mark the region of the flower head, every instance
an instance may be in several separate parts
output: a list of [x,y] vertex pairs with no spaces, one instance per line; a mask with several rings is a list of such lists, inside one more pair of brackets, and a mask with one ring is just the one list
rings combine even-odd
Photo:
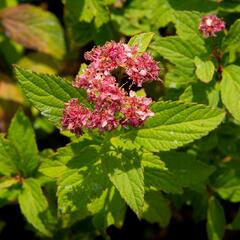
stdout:
[[211,37],[215,37],[217,32],[219,32],[225,29],[225,22],[221,19],[219,18],[215,15],[210,15],[206,16],[203,16],[199,26],[199,30],[206,38]]
[[70,131],[74,133],[78,136],[82,135],[83,130],[82,130],[84,126],[86,128],[90,117],[91,115],[91,111],[87,108],[78,104],[78,99],[74,98],[69,101],[69,102],[65,104],[65,107],[62,120],[61,119],[62,128]]
[[154,114],[150,109],[149,107],[152,102],[153,101],[149,98],[145,97],[137,97],[133,91],[130,91],[130,96],[126,97],[126,100],[124,105],[121,110],[121,112],[124,116],[124,117],[121,122],[121,126],[125,127],[129,126],[138,127],[144,124],[145,120],[149,117],[153,116]]
[[133,81],[133,82],[137,84],[137,86],[141,87],[143,83],[148,81],[157,79],[159,75],[159,69],[157,65],[155,60],[147,53],[146,52],[141,55],[128,61],[127,64],[127,70],[126,72]]
[[93,110],[78,104],[78,99],[71,99],[65,106],[62,122],[63,129],[67,129],[74,133],[78,136],[81,135],[84,129],[97,129],[101,132],[106,131],[110,131],[116,128],[120,125],[124,127],[130,126],[137,127],[143,125],[147,118],[155,115],[150,109],[151,99],[146,97],[137,97],[134,92],[129,89],[129,93],[119,86],[122,79],[117,79],[112,73],[119,68],[125,70],[124,75],[130,77],[126,80],[130,80],[140,88],[144,82],[157,79],[159,74],[159,69],[156,63],[148,53],[138,54],[137,50],[137,46],[129,46],[123,43],[109,42],[103,46],[95,48],[85,54],[85,59],[91,61],[88,67],[84,70],[82,74],[77,76],[73,84],[73,87],[85,89],[87,93],[89,102],[93,103]]

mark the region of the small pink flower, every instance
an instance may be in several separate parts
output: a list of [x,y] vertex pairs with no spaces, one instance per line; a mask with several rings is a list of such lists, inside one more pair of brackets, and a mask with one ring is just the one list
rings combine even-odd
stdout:
[[78,99],[74,98],[67,103],[65,105],[64,113],[61,122],[63,129],[66,129],[74,133],[78,136],[82,135],[83,130],[82,129],[87,126],[88,121],[91,115],[91,111],[87,108],[83,106],[78,106]]
[[150,109],[151,99],[144,97],[137,97],[134,92],[130,90],[129,97],[123,88],[119,86],[121,80],[112,75],[112,72],[118,68],[121,70],[120,75],[127,76],[140,88],[144,82],[158,79],[159,69],[156,63],[148,53],[138,54],[136,46],[129,46],[123,43],[108,42],[104,46],[95,48],[85,54],[85,59],[91,61],[88,67],[84,70],[82,74],[77,76],[73,84],[73,87],[85,89],[87,93],[89,102],[93,103],[93,109],[91,110],[82,105],[78,105],[78,99],[71,99],[65,106],[63,117],[61,121],[63,128],[69,130],[79,137],[85,129],[97,129],[101,132],[106,131],[110,131],[116,128],[120,125],[124,127],[131,126],[136,127],[144,125],[145,120],[155,114]]
[[108,42],[103,46],[97,47],[93,49],[89,52],[86,52],[84,56],[86,60],[88,60],[92,62],[90,65],[99,71],[106,71],[110,72],[112,71],[119,66],[122,66],[128,59],[137,54],[137,48],[135,47],[131,47],[126,44],[122,43],[118,43],[111,41],[113,42]]
[[203,35],[206,38],[211,37],[215,37],[217,32],[219,32],[225,29],[225,22],[221,19],[219,18],[215,15],[209,15],[207,16],[203,16],[199,26],[199,30]]
[[137,84],[137,86],[141,87],[143,83],[148,81],[155,80],[158,78],[159,74],[159,69],[155,60],[147,53],[143,53],[142,55],[135,58],[131,59],[127,62],[127,70],[126,72],[133,81],[133,82]]
[[152,102],[153,101],[149,98],[143,97],[137,97],[133,91],[130,91],[129,97],[126,97],[126,99],[125,104],[121,110],[121,112],[125,117],[126,118],[122,119],[121,124],[124,127],[130,126],[137,127],[143,125],[147,118],[148,118],[155,115],[154,114],[150,109],[149,107]]
[[110,110],[107,109],[100,111],[94,111],[90,119],[90,128],[92,129],[96,128],[101,132],[106,131],[110,131],[118,127],[119,124],[115,116],[114,112],[109,109]]

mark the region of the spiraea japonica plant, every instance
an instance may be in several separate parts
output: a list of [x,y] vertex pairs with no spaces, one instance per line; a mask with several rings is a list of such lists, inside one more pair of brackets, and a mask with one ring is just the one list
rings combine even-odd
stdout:
[[[133,37],[128,44],[122,43],[109,42],[86,53],[85,58],[91,62],[88,66],[83,65],[72,86],[59,77],[34,73],[16,66],[15,71],[22,89],[28,100],[50,120],[62,129],[74,133],[71,137],[72,142],[41,162],[39,172],[57,181],[58,211],[66,226],[89,216],[93,216],[93,224],[99,229],[104,229],[112,224],[120,225],[123,221],[127,204],[135,212],[139,219],[144,218],[150,221],[158,221],[162,226],[166,226],[170,218],[170,211],[166,197],[160,192],[178,194],[182,193],[184,184],[179,183],[177,174],[169,168],[165,161],[165,154],[162,160],[161,153],[182,146],[206,135],[220,124],[225,116],[224,111],[204,105],[179,101],[158,101],[153,103],[150,97],[137,95],[143,83],[150,81],[159,81],[159,68],[151,56],[145,52],[153,36],[153,33],[145,33]],[[196,177],[192,184],[202,181],[213,172],[213,167],[195,160],[191,163],[193,168],[198,168]],[[150,214],[156,210],[160,212],[155,216]],[[193,158],[191,154],[187,157]]]
[[[107,229],[113,225],[119,229],[123,226],[127,211],[132,211],[138,219],[153,223],[157,223],[163,228],[167,228],[172,218],[176,218],[183,207],[191,207],[192,219],[197,222],[206,221],[206,234],[210,240],[219,240],[224,238],[225,230],[240,230],[240,211],[229,219],[225,217],[226,204],[240,202],[240,160],[239,156],[240,110],[240,73],[239,54],[240,20],[233,22],[224,20],[228,12],[234,12],[233,5],[221,5],[216,9],[212,0],[208,10],[184,11],[180,3],[176,3],[176,9],[171,6],[171,0],[159,0],[160,10],[153,0],[146,1],[149,6],[138,0],[134,0],[121,10],[124,1],[118,1],[112,6],[111,19],[120,25],[118,30],[121,35],[133,37],[114,42],[111,37],[98,42],[100,29],[103,28],[107,35],[109,26],[104,22],[107,14],[98,16],[98,11],[103,13],[110,4],[99,4],[88,19],[85,15],[79,16],[85,24],[93,24],[95,30],[99,30],[97,34],[88,34],[92,37],[76,44],[83,45],[90,42],[96,42],[94,47],[85,52],[78,74],[71,81],[60,76],[41,73],[24,68],[19,65],[14,65],[14,73],[28,106],[34,107],[68,139],[69,143],[54,150],[50,149],[38,150],[32,125],[22,109],[18,110],[11,122],[6,135],[0,135],[0,199],[5,203],[18,201],[21,211],[32,228],[44,239],[80,239],[84,237],[91,239],[100,234],[107,238]],[[158,18],[153,15],[142,16],[141,8],[149,8],[150,12],[160,11]],[[68,23],[70,36],[75,26],[72,22],[73,14]],[[133,14],[137,7],[136,18],[132,23],[129,13]],[[159,34],[159,27],[166,27],[165,32],[165,36]],[[70,9],[74,7],[65,0],[66,7]],[[77,43],[77,35],[72,37]],[[175,31],[171,32],[174,24]],[[89,2],[101,2],[95,0]]]

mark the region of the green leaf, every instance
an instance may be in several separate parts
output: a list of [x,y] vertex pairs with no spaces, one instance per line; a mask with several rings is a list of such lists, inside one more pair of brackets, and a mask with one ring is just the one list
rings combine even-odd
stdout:
[[48,236],[51,236],[51,234],[47,227],[47,224],[45,224],[44,213],[47,209],[48,207],[48,203],[43,193],[39,184],[35,179],[30,178],[23,181],[23,189],[18,198],[21,210],[21,211],[26,218],[29,223],[30,223],[38,230],[42,233]]
[[230,65],[223,69],[223,77],[221,83],[221,95],[223,103],[236,120],[240,121],[240,80],[239,76],[240,72],[240,67],[236,65]]
[[214,74],[215,68],[215,67],[212,61],[202,61],[200,58],[196,57],[195,57],[194,61],[196,68],[196,74],[199,79],[203,82],[205,83],[209,83],[212,79]]
[[58,178],[65,174],[69,169],[62,163],[58,161],[49,160],[45,160],[40,166],[39,171],[40,172],[49,177],[54,178]]
[[49,12],[45,11],[38,7],[32,5],[26,4],[22,4],[12,8],[8,8],[2,11],[0,15],[2,25],[10,38],[28,48],[34,49],[51,55],[55,57],[60,59],[64,56],[65,52],[65,43],[63,30],[56,16]]
[[152,191],[147,191],[145,195],[145,199],[144,208],[143,218],[147,220],[148,222],[153,223],[159,223],[161,227],[165,227],[169,224],[171,216],[171,212],[169,206],[168,207],[168,202],[160,192]]
[[121,227],[124,221],[125,214],[126,210],[126,206],[124,201],[121,197],[117,190],[116,190],[114,186],[112,186],[112,187],[108,189],[103,203],[102,208],[98,213],[94,215],[93,219],[93,223],[96,228],[100,230],[105,231],[110,225],[114,225],[119,228]]
[[207,227],[208,239],[211,240],[219,240],[223,239],[224,235],[225,220],[224,211],[223,207],[217,199],[213,197],[212,196],[209,200],[209,203],[207,215]]
[[11,187],[12,186],[19,183],[17,179],[15,178],[10,178],[6,177],[8,178],[1,178],[0,185],[0,190]]
[[240,200],[240,172],[236,170],[233,168],[225,168],[227,169],[222,169],[222,170],[219,175],[216,176],[214,180],[213,186],[215,191],[221,196],[221,198],[228,200],[232,202],[239,202]]
[[98,28],[109,21],[109,15],[107,10],[101,0],[86,0],[78,1],[66,0],[66,7],[68,11],[74,15],[76,19],[80,21],[89,23],[94,19],[95,26]]
[[198,160],[196,160],[194,155],[186,154],[188,153],[175,152],[171,151],[173,152],[164,152],[160,153],[160,159],[166,163],[166,167],[170,170],[169,171],[173,173],[176,178],[179,185],[185,187],[200,183],[201,182],[207,180],[208,178],[213,172],[215,168],[212,166],[206,164]]
[[163,57],[168,60],[175,65],[177,69],[180,69],[182,73],[183,73],[190,76],[194,82],[195,77],[194,76],[195,67],[193,61],[196,56],[201,57],[207,56],[207,52],[204,46],[197,44],[193,42],[184,40],[179,37],[174,36],[172,37],[165,37],[159,38],[154,42],[153,49],[157,51]]
[[136,35],[129,40],[128,45],[132,46],[136,45],[138,48],[138,52],[145,52],[147,49],[154,35],[154,33],[152,32],[147,32],[149,33],[144,33]]
[[182,189],[178,183],[176,178],[165,166],[164,162],[161,161],[160,158],[152,153],[146,153],[143,154],[141,163],[144,169],[144,176],[145,188],[149,189],[160,190],[161,190],[167,193],[182,193]]
[[234,24],[232,24],[230,29],[226,37],[223,39],[222,48],[223,49],[226,51],[228,51],[232,49],[236,49],[236,47],[239,51],[240,32],[240,19],[236,20]]
[[73,87],[60,77],[43,74],[38,74],[31,71],[26,70],[16,66],[15,69],[16,76],[18,80],[23,91],[31,103],[46,117],[57,125],[59,125],[63,114],[64,104],[72,98],[77,98],[86,105],[88,105],[85,92],[77,89]]
[[152,105],[152,109],[155,114],[156,115],[148,119],[143,128],[139,129],[134,129],[121,136],[124,137],[131,138],[135,144],[139,145],[148,150],[156,152],[161,151],[165,151],[182,146],[206,135],[220,124],[224,117],[225,113],[222,111],[204,105],[179,102],[178,101],[174,102],[169,101],[167,102],[158,102]]
[[214,11],[216,11],[219,5],[220,5],[218,1],[212,0],[213,1],[205,0],[187,0],[183,1],[175,0],[168,0],[174,9],[179,10],[200,11],[198,12],[201,12],[206,13]]
[[104,150],[105,152],[102,162],[106,173],[109,177],[111,181],[117,189],[122,197],[139,218],[141,218],[144,202],[144,183],[143,170],[140,163],[140,157],[136,149],[130,148],[123,148],[119,147],[118,143],[119,139],[113,138],[112,137],[111,141],[113,149]]
[[38,149],[37,146],[35,139],[35,135],[30,122],[29,120],[24,114],[22,110],[19,110],[16,114],[12,121],[8,130],[8,138],[11,142],[16,148],[20,157],[18,160],[17,164],[18,168],[22,173],[23,171],[24,176],[28,176],[32,174],[37,167],[39,163]]
[[240,12],[240,6],[237,0],[236,2],[234,1],[230,1],[232,2],[221,2],[221,5],[219,6],[219,10],[225,12],[233,13],[234,12]]
[[235,217],[234,218],[233,222],[230,224],[231,230],[239,230],[240,228],[240,209],[238,209],[238,211]]
[[83,219],[88,216],[96,214],[100,209],[96,207],[98,200],[102,203],[102,194],[106,189],[109,182],[106,177],[99,164],[96,163],[88,168],[79,169],[67,171],[58,181],[58,193],[57,191],[58,200],[59,212],[65,222],[64,225],[70,225],[77,220]]
[[13,143],[17,150],[20,157],[17,164],[19,170],[23,172],[25,176],[31,175],[37,167],[39,162],[38,150],[37,145],[35,139],[35,135],[32,127],[30,122],[26,116],[24,114],[22,110],[18,110],[11,122],[10,126],[8,130],[8,139]]
[[[111,19],[119,25],[118,31],[128,36],[132,36],[143,32],[147,32],[151,31],[158,32],[160,27],[164,27],[171,21],[173,21],[173,14],[174,10],[173,9],[167,0],[147,0],[143,1],[139,0],[133,0],[124,5],[123,2],[116,2],[115,5],[119,4],[119,7],[114,9],[111,13]],[[123,7],[120,6],[123,5]]]
[[69,144],[65,147],[61,148],[59,148],[57,153],[53,158],[53,159],[61,162],[71,168],[75,168],[79,169],[85,167],[89,167],[98,161],[99,161],[100,155],[100,147],[97,143],[96,140],[93,140],[83,139],[83,135],[79,142]]
[[210,84],[206,84],[202,82],[198,81],[198,82],[192,84],[187,87],[184,91],[179,98],[179,100],[182,100],[186,102],[194,102],[208,105],[212,107],[217,107],[219,103],[220,99],[220,87],[218,82],[214,84],[213,82]]
[[201,21],[201,16],[199,12],[189,11],[175,11],[174,14],[174,22],[176,23],[176,27],[177,33],[182,39],[193,41],[197,44],[204,46],[204,41],[198,29],[200,21]]
[[0,173],[3,175],[8,176],[15,175],[17,172],[17,164],[19,160],[20,156],[19,156],[17,151],[14,145],[9,141],[5,139],[4,139],[3,135],[0,134]]

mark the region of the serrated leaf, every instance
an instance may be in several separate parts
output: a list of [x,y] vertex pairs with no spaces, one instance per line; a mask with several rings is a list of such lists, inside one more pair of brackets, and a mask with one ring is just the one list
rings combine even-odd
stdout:
[[224,214],[224,210],[221,204],[216,198],[212,197],[209,199],[209,203],[207,215],[207,231],[209,240],[222,240],[224,236],[225,218]]
[[145,195],[145,199],[144,208],[143,218],[147,220],[148,222],[153,223],[159,223],[161,227],[165,227],[169,224],[171,216],[171,212],[169,206],[168,207],[168,202],[160,192],[152,191],[147,191]]
[[175,102],[167,101],[169,102],[158,102],[152,105],[152,109],[155,115],[147,120],[143,128],[139,129],[134,129],[121,136],[123,137],[131,138],[134,142],[136,144],[141,146],[149,151],[157,152],[158,151],[165,151],[182,146],[206,135],[220,124],[226,114],[223,111],[203,105],[186,103],[177,101]]
[[124,201],[120,196],[120,195],[113,185],[112,187],[108,189],[105,197],[104,200],[102,208],[98,213],[94,215],[93,219],[93,223],[95,227],[99,230],[104,231],[111,225],[115,225],[117,227],[121,227],[123,223],[125,215],[126,210],[126,206]]
[[100,156],[100,147],[97,143],[96,140],[91,140],[85,139],[79,142],[69,144],[65,147],[61,148],[58,149],[57,153],[53,158],[53,159],[61,162],[71,168],[75,168],[79,169],[83,167],[87,167],[92,165],[98,161]]
[[57,194],[58,198],[59,213],[63,216],[66,225],[73,224],[76,220],[83,219],[88,216],[93,215],[100,210],[96,206],[98,199],[101,203],[101,197],[103,193],[107,187],[108,182],[106,177],[98,163],[86,169],[78,170],[73,170],[69,171],[62,176],[58,181],[58,190]]
[[1,12],[0,16],[2,24],[9,37],[19,43],[28,48],[34,49],[54,56],[61,59],[65,53],[65,43],[63,30],[57,18],[52,13],[45,11],[38,7],[28,4],[22,4],[15,7],[6,9]]
[[[117,189],[122,197],[139,218],[141,218],[144,202],[144,181],[143,170],[140,163],[140,157],[137,151],[133,149],[122,148],[118,147],[113,147],[112,145],[113,149],[104,150],[105,152],[102,162],[103,164],[105,173],[108,175],[111,181]],[[117,139],[112,139],[113,141]]]
[[225,68],[224,68],[222,77],[221,86],[221,95],[223,103],[236,120],[240,121],[240,80],[239,76],[240,72],[240,67],[236,65],[230,65]]
[[30,176],[34,172],[37,167],[39,163],[38,149],[37,146],[35,139],[35,135],[33,129],[29,120],[24,114],[22,110],[19,110],[14,117],[11,122],[10,126],[8,130],[8,138],[14,146],[15,146],[20,157],[18,160],[17,164],[18,168],[25,176]]
[[223,169],[220,174],[215,177],[213,185],[215,190],[221,197],[222,198],[228,200],[232,202],[239,202],[240,200],[240,172],[235,170],[236,169],[230,169],[226,168],[228,169]]
[[69,169],[62,163],[58,161],[49,160],[45,160],[40,166],[39,171],[40,172],[49,177],[54,178],[58,178],[65,174]]
[[207,52],[204,46],[197,44],[193,42],[184,40],[179,37],[174,36],[172,37],[157,38],[153,45],[153,49],[155,50],[162,56],[168,60],[172,63],[185,74],[188,75],[193,78],[192,80],[194,81],[194,73],[195,67],[193,61],[195,57],[195,56],[202,57],[206,56]]
[[205,104],[215,108],[218,106],[220,99],[220,87],[218,83],[214,84],[209,84],[207,85],[199,81],[196,83],[194,83],[188,86],[184,91],[179,98],[179,100],[182,100],[186,102],[194,102],[202,104]]
[[86,99],[86,95],[84,91],[78,90],[67,83],[64,79],[60,77],[43,74],[34,73],[34,72],[20,68],[21,67],[15,66],[15,73],[18,80],[23,91],[26,95],[31,103],[46,117],[51,121],[58,125],[63,114],[64,104],[72,98],[77,98],[86,105],[88,105]]
[[227,50],[238,48],[240,39],[240,19],[236,20],[234,24],[232,24],[230,29],[226,37],[223,39],[222,48],[223,49],[226,51],[229,51]]
[[199,79],[203,82],[205,83],[209,83],[212,79],[214,74],[215,68],[215,67],[212,61],[202,61],[200,58],[196,57],[195,57],[194,61],[196,68],[196,74]]
[[20,206],[21,211],[26,218],[29,223],[30,223],[38,230],[42,233],[48,236],[51,236],[51,234],[44,222],[44,213],[47,209],[48,207],[48,203],[43,193],[39,184],[35,179],[29,178],[23,181],[23,189],[18,198]]
[[145,188],[149,189],[160,190],[161,190],[167,193],[182,193],[182,189],[178,183],[176,177],[165,167],[165,163],[164,162],[160,160],[160,158],[152,153],[143,153],[141,163],[144,169],[144,176]]
[[183,39],[193,41],[197,44],[204,45],[204,41],[198,30],[199,24],[201,20],[201,16],[199,12],[189,11],[175,11],[174,14],[174,21],[176,24],[176,30],[178,35]]
[[154,35],[154,33],[152,32],[147,32],[149,33],[144,33],[136,35],[129,40],[128,45],[132,46],[136,45],[138,48],[138,52],[141,52],[139,53],[146,51]]
[[17,167],[17,163],[19,159],[20,156],[19,156],[15,147],[11,142],[5,139],[4,139],[3,135],[0,135],[0,172],[2,175],[9,176],[16,174],[18,172]]
[[215,168],[202,162],[195,159],[195,156],[186,153],[176,152],[172,152],[174,151],[170,152],[164,152],[160,153],[160,159],[165,162],[166,166],[167,169],[173,173],[176,178],[179,185],[183,187],[194,185],[206,180],[213,172]]
[[109,21],[109,15],[107,10],[101,0],[90,0],[76,1],[66,0],[66,7],[68,11],[74,15],[76,19],[80,21],[89,23],[94,19],[95,26],[98,28]]

